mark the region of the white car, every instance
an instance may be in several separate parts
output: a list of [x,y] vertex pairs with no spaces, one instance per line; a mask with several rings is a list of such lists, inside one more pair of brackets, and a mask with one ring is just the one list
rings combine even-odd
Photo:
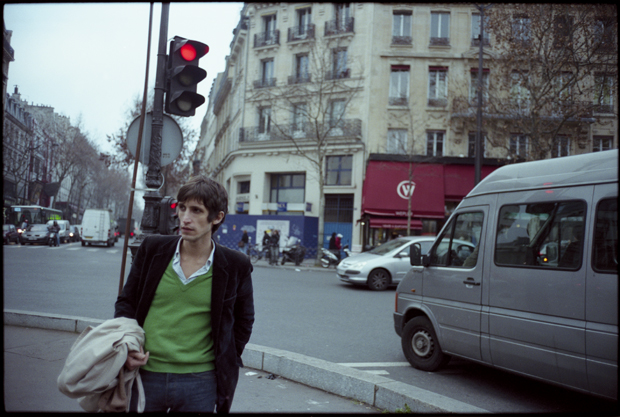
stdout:
[[[430,236],[408,236],[395,239],[387,242],[369,251],[346,258],[337,265],[337,274],[339,279],[344,282],[360,285],[366,285],[373,290],[384,290],[391,286],[397,285],[411,268],[409,253],[411,244],[418,243],[421,247],[421,254],[427,254],[435,242],[436,237]],[[461,248],[456,256],[466,258],[473,250],[475,246],[471,242],[456,240]]]

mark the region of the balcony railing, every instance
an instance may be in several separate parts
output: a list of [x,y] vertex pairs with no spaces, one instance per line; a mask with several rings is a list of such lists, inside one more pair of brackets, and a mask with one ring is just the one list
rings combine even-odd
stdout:
[[306,83],[310,83],[311,81],[311,74],[302,74],[298,75],[288,76],[288,83],[289,85]]
[[331,126],[329,122],[320,126],[321,132],[317,133],[314,123],[308,122],[280,125],[279,126],[271,125],[267,133],[264,128],[258,126],[254,127],[240,128],[239,142],[246,142],[273,141],[281,141],[295,139],[315,139],[326,136],[331,137],[348,137],[361,138],[361,119],[341,119],[335,126]]
[[408,103],[408,98],[406,97],[389,97],[389,105],[398,106],[406,106]]
[[[480,41],[478,37],[471,39],[471,47],[479,47],[480,45]],[[483,46],[488,46],[490,45],[490,41],[488,37],[484,37],[483,40]]]
[[272,31],[265,32],[254,34],[254,48],[272,45],[278,45],[280,44],[279,40],[280,30],[276,30]]
[[354,18],[347,18],[345,19],[337,19],[325,22],[325,31],[324,35],[328,36],[349,33],[354,33]]
[[263,78],[265,79],[255,80],[253,83],[255,89],[275,86],[276,84],[277,79],[275,78]]
[[325,79],[327,80],[331,80],[340,79],[350,78],[350,70],[351,69],[347,68],[346,69],[342,69],[331,71],[327,71],[325,75]]
[[450,39],[446,37],[431,37],[430,40],[430,46],[449,46],[450,44]]
[[288,29],[288,42],[295,41],[310,39],[315,39],[315,24],[309,24],[309,25],[293,27]]
[[446,98],[429,98],[428,101],[428,106],[433,107],[446,107],[448,103]]
[[392,45],[412,45],[412,37],[410,36],[392,36]]

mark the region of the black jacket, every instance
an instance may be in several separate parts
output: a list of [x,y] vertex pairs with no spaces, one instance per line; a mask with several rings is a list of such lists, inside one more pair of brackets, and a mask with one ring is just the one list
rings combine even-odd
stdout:
[[[241,355],[250,337],[254,319],[253,291],[251,279],[252,266],[247,255],[216,244],[213,263],[211,314],[212,333],[214,342],[217,389],[216,412],[221,413],[229,412],[238,380],[239,368],[243,366]],[[179,236],[163,236],[156,235],[146,237],[138,249],[125,285],[115,304],[115,317],[127,317],[136,319],[139,325],[143,326],[156,290],[163,274],[174,255]]]

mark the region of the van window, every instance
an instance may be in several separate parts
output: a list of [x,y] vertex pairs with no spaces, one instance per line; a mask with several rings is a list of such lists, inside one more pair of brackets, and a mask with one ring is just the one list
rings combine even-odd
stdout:
[[468,212],[466,213],[460,213],[453,218],[437,240],[435,245],[430,252],[430,264],[434,266],[457,267],[464,267],[473,268],[477,262],[478,252],[477,248],[480,240],[483,218],[483,212]]
[[614,197],[613,199],[606,199],[601,201],[597,208],[593,250],[593,268],[595,271],[618,274],[618,224],[617,220],[618,214],[618,205],[617,201]]
[[578,269],[582,264],[583,242],[586,204],[582,201],[568,201],[563,202],[515,205],[503,206],[500,211],[498,229],[495,248],[495,261],[497,265],[552,268],[561,268]]

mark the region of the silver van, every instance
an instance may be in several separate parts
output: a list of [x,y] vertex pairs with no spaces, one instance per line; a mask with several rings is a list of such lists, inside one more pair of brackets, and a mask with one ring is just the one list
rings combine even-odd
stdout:
[[[410,253],[412,267],[397,288],[394,324],[405,356],[412,366],[427,371],[439,370],[453,355],[576,390],[616,400],[618,385],[618,150],[582,155],[510,165],[498,169],[478,184],[458,206],[438,236],[427,256],[414,245]],[[476,248],[464,261],[452,250],[437,252],[439,245],[451,245],[455,239],[470,241]]]

